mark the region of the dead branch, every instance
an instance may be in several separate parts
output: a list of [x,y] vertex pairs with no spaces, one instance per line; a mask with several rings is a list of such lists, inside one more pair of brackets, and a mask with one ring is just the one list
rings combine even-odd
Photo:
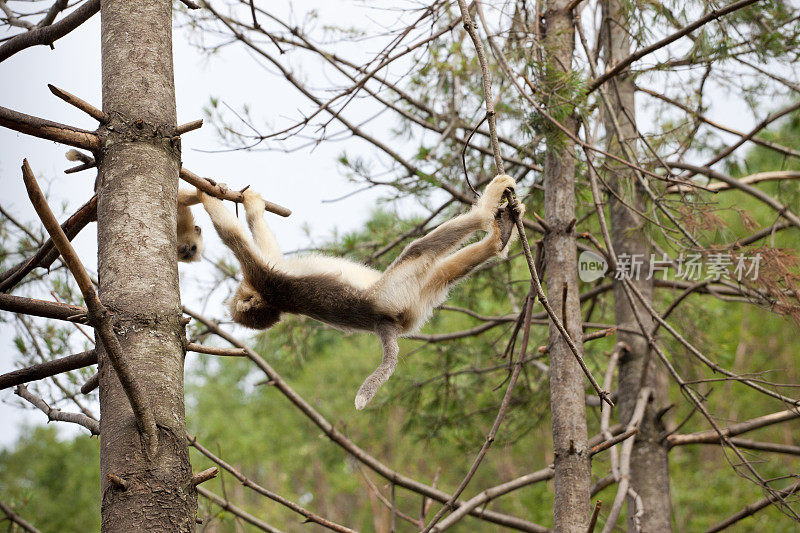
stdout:
[[[532,282],[525,304],[523,331],[523,336],[517,360],[512,374],[508,382],[506,390],[494,422],[480,450],[467,473],[452,496],[439,510],[424,529],[422,533],[427,533],[434,530],[441,531],[435,528],[438,521],[452,508],[454,503],[466,488],[493,442],[503,420],[520,373],[527,353],[531,325],[530,321],[532,312],[534,287]],[[465,26],[468,20],[468,14],[463,0],[458,0],[465,17]],[[516,331],[510,342],[509,347],[515,341]]]
[[90,18],[100,10],[100,0],[86,0],[83,4],[56,23],[37,28],[11,38],[0,46],[0,62],[27,48],[38,45],[51,45],[57,40],[71,32]]
[[139,430],[143,436],[148,450],[154,452],[158,443],[157,430],[153,414],[146,402],[146,397],[135,378],[112,327],[111,315],[99,299],[92,283],[83,265],[51,211],[28,163],[25,159],[22,168],[23,178],[32,204],[79,287],[86,303],[90,320],[103,345],[110,361],[120,381],[133,410]]
[[18,385],[14,393],[27,401],[43,412],[47,416],[50,421],[60,421],[73,423],[84,427],[90,431],[92,435],[100,435],[100,425],[98,421],[93,419],[82,413],[75,413],[65,412],[50,406],[41,398],[32,393],[23,385]]
[[102,124],[105,124],[109,119],[108,115],[101,110],[76,96],[51,84],[47,84],[48,88],[54,95],[87,114]]
[[[180,170],[180,178],[204,192],[221,199],[240,203],[244,200],[242,192],[229,190],[225,187],[218,185],[215,181],[208,178],[203,178],[182,167]],[[280,216],[287,217],[291,215],[291,210],[280,205],[265,201],[265,209]]]
[[80,390],[82,394],[86,395],[96,389],[99,385],[99,380],[100,376],[99,372],[94,374],[82,385]]
[[189,351],[211,355],[223,356],[242,357],[246,356],[246,352],[244,350],[236,348],[224,348],[193,343],[190,343],[186,346],[186,350]]
[[87,314],[87,309],[83,307],[66,304],[35,299],[0,293],[0,310],[16,313],[74,322],[83,322]]
[[[48,240],[40,246],[34,255],[0,274],[0,292],[6,292],[12,288],[30,272],[37,267],[49,268],[58,256],[58,250],[54,247],[52,239]],[[96,220],[97,195],[95,195],[60,226],[70,241],[89,223]]]
[[216,477],[219,471],[217,467],[212,467],[193,475],[191,481],[192,485],[196,486],[207,481]]
[[19,526],[20,528],[29,533],[40,533],[39,530],[26,521],[19,515],[12,510],[10,506],[1,501],[0,502],[0,509],[6,516],[10,522]]
[[[619,464],[619,478],[617,479],[618,487],[617,493],[611,508],[607,517],[603,533],[609,533],[614,530],[618,518],[629,491],[630,480],[631,458],[633,451],[633,446],[635,439],[629,439],[624,442],[620,455]],[[637,429],[644,416],[646,407],[650,397],[651,391],[648,387],[643,387],[640,391],[633,413],[627,427],[628,430]]]
[[231,513],[239,518],[263,531],[270,533],[282,533],[280,530],[261,520],[232,504],[227,500],[217,495],[201,486],[197,486],[196,489],[198,493],[220,507]]
[[100,147],[100,139],[95,133],[11,110],[0,106],[0,125],[21,133],[96,152]]
[[[508,493],[538,482],[545,481],[553,478],[555,474],[554,465],[551,464],[541,470],[534,472],[485,490],[465,502],[462,506],[441,522],[438,526],[438,531],[443,531],[456,523],[473,510],[486,505],[490,501]],[[619,434],[604,442],[602,434],[589,439],[588,444],[591,455],[595,455],[621,441],[635,435],[638,431],[628,431],[620,433],[624,428],[621,424],[617,424],[611,428],[611,434]],[[542,531],[549,531],[545,527]]]
[[749,516],[750,516],[774,503],[782,498],[793,494],[800,490],[800,482],[799,482],[787,488],[776,492],[776,494],[771,494],[764,498],[754,503],[749,505],[737,513],[723,521],[707,529],[705,533],[714,533],[726,529],[737,522]]
[[86,367],[97,363],[97,355],[94,349],[49,361],[0,375],[0,390],[8,388],[28,382],[42,379],[62,373]]
[[[780,444],[776,443],[756,441],[751,439],[737,438],[736,437],[729,439],[733,444],[738,447],[747,449],[798,456],[800,456],[800,446]],[[715,445],[720,443],[718,442],[705,442],[701,444],[706,444]]]
[[[721,434],[728,437],[732,437],[738,435],[761,428],[800,417],[800,410],[795,409],[791,409],[762,416],[721,429]],[[721,437],[720,433],[712,430],[708,430],[690,434],[676,434],[670,435],[667,439],[667,443],[669,447],[689,444],[704,443],[715,443],[720,441]]]

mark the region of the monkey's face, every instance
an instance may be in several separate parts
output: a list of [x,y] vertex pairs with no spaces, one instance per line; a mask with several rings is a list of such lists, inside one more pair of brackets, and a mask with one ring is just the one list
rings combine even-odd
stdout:
[[178,243],[178,260],[184,262],[194,262],[200,260],[204,247],[203,248],[202,229],[198,226],[194,226],[193,231],[188,233],[190,234],[181,236]]

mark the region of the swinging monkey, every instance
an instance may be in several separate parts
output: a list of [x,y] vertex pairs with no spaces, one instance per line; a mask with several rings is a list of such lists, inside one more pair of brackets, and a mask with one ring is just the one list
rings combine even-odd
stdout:
[[[284,257],[264,219],[264,201],[259,194],[251,190],[244,191],[243,203],[252,240],[246,233],[236,216],[223,206],[222,201],[201,191],[196,193],[210,217],[218,234],[240,263],[243,278],[230,304],[231,317],[238,323],[256,329],[266,329],[277,323],[284,312],[305,315],[344,331],[365,331],[375,333],[382,343],[383,357],[380,366],[363,382],[355,398],[355,408],[362,410],[393,373],[398,361],[398,336],[411,334],[419,330],[429,318],[434,308],[443,302],[454,283],[469,274],[474,268],[493,257],[505,254],[515,229],[510,209],[498,209],[504,192],[515,187],[514,179],[507,175],[498,175],[489,185],[470,211],[444,223],[427,235],[410,243],[384,273],[348,259],[314,254],[296,257]],[[470,235],[479,230],[488,232],[481,241],[459,248]],[[525,208],[520,204],[518,216],[522,216]]]

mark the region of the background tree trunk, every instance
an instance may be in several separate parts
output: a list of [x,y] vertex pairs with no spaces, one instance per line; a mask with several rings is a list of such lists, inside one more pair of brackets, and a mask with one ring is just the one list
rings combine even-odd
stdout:
[[[193,531],[196,512],[196,493],[192,485],[184,417],[182,324],[176,258],[176,201],[180,148],[177,138],[173,140],[176,118],[173,74],[171,2],[167,0],[104,0],[102,4],[102,69],[103,109],[111,118],[105,129],[106,141],[100,159],[99,203],[98,207],[99,293],[103,303],[115,314],[116,328],[124,353],[145,392],[158,426],[158,446],[154,456],[147,458],[128,400],[103,351],[100,350],[102,525],[104,531]],[[108,481],[110,473],[123,479],[128,487],[124,490]]]
[[[618,340],[626,343],[631,350],[621,352],[618,379],[619,388],[618,413],[620,423],[627,423],[631,416],[641,387],[650,387],[653,393],[640,426],[631,458],[631,487],[641,497],[643,514],[640,519],[641,531],[671,531],[668,450],[660,441],[664,428],[658,416],[659,409],[667,404],[667,376],[655,357],[650,355],[648,343],[644,336],[623,332],[639,329],[636,313],[645,329],[652,331],[653,319],[640,302],[636,302],[636,312],[619,281],[615,281],[614,287],[616,324],[620,329],[617,333]],[[635,122],[634,85],[630,70],[627,69],[609,82],[607,93],[611,115],[604,113],[608,152],[625,159],[635,152],[637,133]],[[644,221],[640,216],[617,200],[613,195],[609,195],[611,236],[615,252],[642,259],[640,275],[630,280],[650,303],[653,299],[653,281],[646,279],[649,271],[651,248],[643,231]],[[629,19],[625,4],[619,0],[608,0],[603,4],[605,31],[605,59],[607,68],[630,54]],[[606,164],[609,169],[609,183],[619,196],[640,212],[646,212],[646,196],[631,168],[607,158]],[[634,502],[629,496],[627,504],[628,529],[633,531]],[[623,149],[615,129],[614,120],[618,126],[627,150]]]
[[[590,459],[587,448],[587,435],[584,384],[584,375],[574,355],[556,327],[551,323],[549,328],[550,356],[550,389],[555,473],[554,530],[558,532],[585,532],[590,518]],[[576,238],[574,229],[575,211],[574,177],[575,163],[574,147],[562,133],[553,128],[548,137],[548,148],[544,166],[545,206],[545,220],[549,229],[544,239],[548,299],[578,347],[582,349],[582,327],[578,287]],[[544,42],[546,58],[545,91],[557,91],[570,75],[574,45],[573,17],[566,7],[569,1],[555,0],[546,2],[545,12],[546,30]],[[564,113],[557,113],[556,117],[571,131],[576,131],[571,107]],[[548,104],[562,106],[564,101],[555,95]],[[566,288],[566,299],[562,294]]]

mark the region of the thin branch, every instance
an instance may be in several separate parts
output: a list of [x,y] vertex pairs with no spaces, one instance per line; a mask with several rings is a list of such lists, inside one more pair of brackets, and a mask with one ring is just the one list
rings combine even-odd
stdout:
[[261,520],[232,504],[226,499],[219,496],[201,486],[197,486],[196,489],[198,493],[220,507],[231,513],[239,518],[263,531],[270,533],[282,533],[280,530]]
[[100,10],[100,0],[86,0],[83,4],[56,23],[29,31],[11,38],[0,46],[0,63],[22,50],[37,45],[50,45],[57,40],[71,32],[90,18]]
[[47,416],[50,421],[60,421],[73,423],[81,426],[89,430],[92,435],[100,435],[100,425],[98,421],[93,419],[82,413],[73,413],[61,411],[60,409],[54,408],[49,405],[41,398],[32,393],[23,385],[18,385],[14,393],[27,401],[43,412]]
[[190,343],[186,346],[186,350],[198,353],[221,356],[242,357],[246,357],[246,353],[245,350],[234,348],[225,348],[205,345],[194,343]]
[[47,120],[15,111],[4,107],[0,107],[0,125],[18,132],[80,148],[92,151],[97,151],[101,145],[99,137],[93,132]]
[[176,135],[182,135],[189,132],[196,130],[202,127],[203,123],[203,119],[199,119],[185,124],[179,125],[176,129]]
[[[512,374],[508,382],[506,390],[494,422],[480,450],[467,473],[452,496],[434,516],[423,531],[425,533],[432,531],[440,531],[436,526],[437,522],[452,508],[455,501],[467,487],[493,442],[506,413],[515,386],[523,366],[523,362],[526,358],[531,326],[530,322],[532,311],[534,290],[532,286],[526,299],[523,330],[523,336],[517,360]],[[515,341],[516,333],[512,338],[511,343]],[[459,5],[463,4],[463,0],[459,0]],[[462,12],[466,12],[466,6]]]
[[723,521],[707,529],[705,533],[714,533],[726,529],[737,522],[745,518],[750,516],[774,503],[780,499],[793,494],[800,490],[800,482],[780,491],[775,494],[771,494],[764,498],[754,503],[749,505],[737,513]]
[[[49,239],[39,247],[34,255],[3,272],[0,276],[0,292],[7,292],[26,276],[29,272],[38,267],[48,268],[58,258],[58,250],[54,247],[52,239]],[[91,222],[96,220],[97,195],[94,195],[89,201],[80,208],[61,225],[64,232],[71,241],[77,234]]]
[[667,439],[668,446],[671,447],[682,445],[700,443],[713,443],[717,442],[721,439],[721,435],[732,437],[738,435],[757,429],[800,417],[800,410],[795,409],[791,409],[762,416],[724,428],[719,432],[713,430],[709,430],[688,434],[676,434],[670,435]]
[[678,31],[651,45],[643,48],[617,63],[614,67],[604,73],[590,83],[586,93],[589,94],[595,90],[601,85],[621,72],[634,62],[651,53],[675,41],[702,26],[732,12],[750,5],[758,0],[740,0],[721,9],[712,9],[709,13]]
[[[737,181],[742,185],[750,185],[767,181],[774,181],[800,179],[800,171],[788,170],[786,171],[774,171],[762,172],[738,178]],[[718,182],[707,185],[706,188],[712,191],[721,191],[733,189],[738,187],[726,182]],[[692,187],[682,185],[676,185],[666,189],[665,193],[671,193],[692,192]]]
[[193,486],[196,486],[207,481],[211,480],[217,476],[219,471],[217,467],[212,467],[193,475],[191,482]]
[[144,438],[147,450],[154,453],[158,443],[157,430],[153,414],[147,403],[146,396],[138,383],[117,339],[112,327],[111,315],[99,299],[89,276],[71,244],[52,213],[28,163],[25,159],[22,168],[24,182],[33,206],[78,285],[87,305],[89,316],[132,407],[138,428]]
[[41,300],[0,293],[0,311],[4,311],[72,322],[81,322],[85,321],[88,310],[84,307],[61,303]]
[[109,119],[108,115],[101,110],[76,96],[51,84],[47,84],[48,88],[54,95],[80,110],[86,113],[102,124],[105,124]]
[[[180,168],[180,178],[204,192],[221,199],[239,203],[243,202],[243,194],[239,191],[232,191],[223,186],[217,184],[215,181],[208,178],[203,178],[197,175],[185,168]],[[265,200],[265,208],[266,210],[284,217],[291,216],[291,210],[277,204]]]
[[39,530],[26,521],[19,515],[12,510],[10,506],[1,501],[0,502],[0,510],[5,514],[9,521],[19,526],[20,528],[29,533],[40,533]]
[[94,349],[49,361],[0,375],[0,390],[8,388],[32,381],[39,380],[62,373],[86,367],[97,363],[97,355]]

